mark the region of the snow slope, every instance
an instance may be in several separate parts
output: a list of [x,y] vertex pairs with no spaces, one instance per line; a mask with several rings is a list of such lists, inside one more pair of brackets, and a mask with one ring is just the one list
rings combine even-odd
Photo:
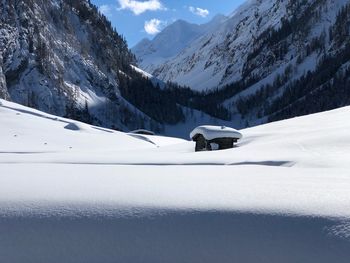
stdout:
[[[68,165],[72,173],[61,173],[59,169],[49,170],[59,181],[66,182],[70,176],[77,176],[75,183],[79,183],[80,178],[89,178],[95,182],[95,175],[89,171],[103,169],[104,173],[98,175],[99,181],[103,184],[102,176],[107,176],[112,170],[119,170],[121,177],[108,179],[113,189],[118,186],[111,183],[115,179],[131,185],[137,189],[135,193],[130,192],[130,199],[122,195],[123,191],[107,192],[93,192],[103,204],[103,197],[115,195],[111,202],[122,206],[126,205],[123,200],[135,201],[135,206],[147,206],[198,209],[214,209],[220,207],[230,210],[245,210],[250,211],[265,210],[271,213],[286,213],[331,216],[350,216],[350,209],[345,209],[350,203],[350,197],[345,186],[350,183],[348,175],[350,168],[350,145],[349,124],[346,120],[350,117],[350,108],[345,108],[320,114],[273,123],[241,131],[244,137],[234,149],[216,152],[194,153],[194,142],[164,137],[140,136],[139,138],[118,132],[104,129],[52,116],[8,102],[3,101],[3,106],[0,107],[1,123],[0,135],[3,140],[0,150],[3,179],[11,181],[27,174],[30,169],[36,170],[41,165],[47,168],[51,166],[64,168],[65,164],[76,164],[76,167]],[[0,197],[16,201],[17,192],[3,184]],[[172,194],[171,188],[183,198],[153,200],[154,196]],[[144,180],[154,185],[155,193],[149,192],[144,187]],[[55,194],[50,185],[41,188],[44,195]],[[55,183],[56,194],[65,200],[67,192],[59,190]],[[245,185],[249,185],[256,190],[243,196]],[[45,173],[31,173],[33,183],[37,183],[34,177],[46,177]],[[38,197],[37,189],[28,187],[27,191],[29,200],[33,190]],[[82,188],[71,195],[86,196]],[[185,184],[189,191],[175,187],[178,183]],[[330,194],[322,195],[324,187],[328,188]],[[298,184],[305,189],[311,189],[301,193]],[[202,190],[196,182],[201,177]],[[168,170],[168,175],[164,177],[162,170]],[[166,169],[157,165],[170,165]],[[256,196],[267,194],[264,199]],[[200,165],[211,165],[204,169]],[[206,185],[211,185],[212,189],[207,189]],[[122,176],[125,172],[131,176]],[[321,208],[320,204],[329,204]],[[230,185],[229,190],[223,185]],[[288,192],[283,191],[289,187]]]
[[24,154],[29,153],[55,153],[59,152],[64,154],[70,151],[86,151],[92,148],[89,142],[94,141],[94,151],[106,151],[114,149],[126,150],[130,148],[148,148],[150,144],[135,140],[126,134],[102,128],[92,126],[80,122],[51,115],[10,102],[6,102],[0,109],[1,115],[1,139],[7,143],[2,143],[1,148],[2,153],[7,153],[15,152]]
[[218,259],[222,262],[232,262],[233,257],[241,262],[344,262],[350,257],[349,225],[350,213],[350,122],[350,107],[336,110],[269,124],[241,131],[244,137],[236,148],[224,151],[194,153],[194,143],[180,139],[148,136],[139,139],[123,133],[103,129],[50,115],[5,101],[0,100],[0,232],[0,260],[8,262],[213,262]]

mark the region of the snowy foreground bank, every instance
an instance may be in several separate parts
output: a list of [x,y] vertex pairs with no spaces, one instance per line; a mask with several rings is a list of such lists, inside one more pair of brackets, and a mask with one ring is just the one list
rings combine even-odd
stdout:
[[217,152],[194,153],[194,144],[188,141],[172,138],[145,136],[132,136],[53,116],[12,103],[0,100],[0,262],[350,262],[350,107],[243,130],[244,139],[234,149]]

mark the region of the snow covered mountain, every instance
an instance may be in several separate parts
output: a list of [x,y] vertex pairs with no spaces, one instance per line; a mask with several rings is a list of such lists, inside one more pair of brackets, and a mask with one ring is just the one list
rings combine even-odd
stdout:
[[244,137],[235,148],[218,152],[194,152],[194,143],[186,140],[154,136],[141,136],[137,138],[125,133],[101,128],[76,121],[51,115],[0,99],[0,233],[4,238],[0,238],[0,261],[17,263],[32,262],[68,263],[121,262],[183,262],[206,263],[218,262],[228,263],[235,259],[239,262],[262,263],[300,262],[321,263],[347,263],[350,256],[350,197],[349,193],[350,185],[350,107],[241,130]]
[[349,43],[350,4],[348,0],[312,0],[308,1],[298,0],[249,0],[235,11],[216,29],[196,38],[183,50],[175,56],[169,59],[151,73],[164,81],[172,81],[199,91],[210,89],[206,97],[208,101],[214,100],[219,105],[223,105],[231,114],[236,125],[247,126],[335,108],[350,104],[349,77],[350,48]]
[[146,39],[141,40],[136,46],[131,49],[138,59],[138,65],[148,72],[153,72],[156,68],[167,60],[179,53],[193,41],[207,32],[213,30],[228,18],[222,15],[217,15],[208,23],[200,25],[189,23],[183,20],[178,20],[168,26],[152,40]]
[[[336,15],[347,1],[343,0],[330,1],[324,0],[301,1],[263,0],[250,0],[237,9],[220,27],[213,30],[208,30],[204,36],[196,37],[187,48],[151,72],[156,76],[166,81],[171,81],[200,90],[223,86],[246,77],[251,73],[252,54],[258,53],[264,56],[265,64],[270,61],[272,65],[266,68],[264,63],[253,65],[255,74],[259,77],[263,77],[276,71],[283,64],[284,66],[291,62],[291,56],[295,57],[302,54],[306,47],[302,44],[310,42],[313,38],[321,36],[323,32],[328,33],[329,27],[335,23]],[[288,38],[290,34],[283,35],[277,44],[267,49],[259,49],[265,39],[270,38],[273,31],[281,29],[288,21],[294,29],[293,40]],[[279,52],[283,43],[285,49],[283,56]],[[305,28],[298,26],[302,20],[305,24]],[[148,67],[147,62],[146,65],[141,64],[142,67]]]
[[242,71],[248,55],[253,49],[255,39],[259,37],[262,33],[271,28],[278,28],[281,19],[285,17],[287,13],[287,4],[292,1],[283,1],[277,0],[269,1],[254,0],[248,1],[236,10],[219,28],[206,32],[205,35],[195,39],[189,46],[175,57],[162,65],[158,69],[154,70],[153,74],[162,79],[176,82],[182,85],[187,85],[197,90],[203,90],[232,83],[233,81],[238,80],[242,77]]
[[[87,0],[15,1],[5,0],[0,2],[0,96],[4,98],[54,114],[121,130],[144,128],[165,134],[185,136],[196,124],[219,124],[226,120],[230,126],[240,128],[332,109],[350,104],[350,47],[349,43],[350,3],[345,0],[272,0],[249,0],[227,18],[219,16],[208,24],[199,26],[180,21],[170,26],[151,41],[145,41],[136,48],[143,68],[149,67],[151,75],[135,67],[137,62],[124,40],[112,27],[109,21]],[[192,88],[183,88],[167,81],[174,81]],[[195,92],[215,87],[209,91],[203,93]],[[170,36],[179,41],[169,41]]]
[[164,90],[166,84],[134,66],[136,62],[134,56],[130,51],[125,40],[115,30],[105,16],[99,13],[98,9],[87,0],[13,1],[5,0],[0,2],[0,98],[11,100],[49,113],[124,131],[142,128],[150,129],[156,132],[164,132],[164,125],[182,123],[190,120],[182,108],[173,97],[166,94]]

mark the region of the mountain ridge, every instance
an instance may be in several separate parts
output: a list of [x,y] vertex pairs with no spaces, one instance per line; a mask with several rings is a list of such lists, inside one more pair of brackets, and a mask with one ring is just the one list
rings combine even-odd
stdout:
[[[271,121],[303,115],[349,105],[349,70],[349,29],[348,25],[350,21],[349,2],[345,0],[319,0],[305,1],[277,0],[271,1],[251,0],[241,6],[214,32],[208,32],[203,37],[198,38],[176,56],[167,61],[152,72],[154,76],[164,81],[170,81],[190,87],[196,91],[204,92],[206,100],[213,104],[222,105],[231,115],[231,120],[237,126],[250,126]],[[309,103],[309,107],[302,106]]]
[[130,50],[138,57],[138,63],[142,68],[144,70],[148,72],[153,72],[156,67],[170,59],[187,47],[187,45],[204,34],[207,31],[215,28],[227,18],[224,15],[218,14],[210,22],[203,24],[194,24],[181,19],[177,20],[162,30],[162,32],[157,35],[151,40],[147,39],[143,39]]

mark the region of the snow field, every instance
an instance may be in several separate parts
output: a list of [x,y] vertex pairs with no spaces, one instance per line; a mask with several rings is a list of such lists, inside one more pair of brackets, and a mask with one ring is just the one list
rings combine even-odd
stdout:
[[349,124],[350,107],[270,124],[240,131],[244,136],[236,148],[223,151],[194,153],[194,143],[185,140],[160,136],[134,136],[50,115],[6,101],[0,100],[0,230],[0,262],[34,263],[157,262],[174,262],[209,263],[213,262],[286,263],[302,262],[315,263],[347,263],[350,256],[349,224],[350,220],[350,143]]

